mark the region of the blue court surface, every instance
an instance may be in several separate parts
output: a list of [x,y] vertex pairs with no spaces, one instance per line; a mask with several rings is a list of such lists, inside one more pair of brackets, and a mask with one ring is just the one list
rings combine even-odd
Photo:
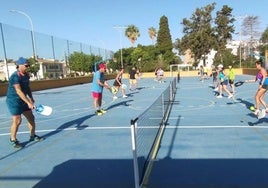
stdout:
[[[100,188],[134,188],[133,159],[131,145],[130,120],[142,114],[161,94],[169,85],[171,78],[166,78],[165,83],[159,83],[150,78],[143,78],[138,81],[138,89],[134,91],[127,91],[128,98],[124,98],[118,93],[119,98],[115,100],[110,92],[105,90],[103,97],[103,106],[108,112],[102,116],[94,115],[93,102],[90,90],[91,84],[85,84],[33,92],[36,103],[53,106],[53,114],[47,117],[35,113],[37,128],[37,134],[45,137],[45,141],[28,143],[29,135],[25,118],[20,126],[17,139],[25,145],[24,149],[16,150],[9,143],[9,133],[11,118],[5,104],[5,97],[0,97],[0,188]],[[228,99],[225,95],[222,99],[217,99],[211,86],[212,82],[211,78],[201,83],[197,77],[182,77],[177,85],[177,89],[175,98],[158,153],[152,167],[146,187],[150,188],[227,187],[255,187],[268,187],[268,126],[266,117],[258,120],[248,108],[254,104],[254,96],[258,86],[257,83],[248,83],[236,88],[235,99]],[[237,80],[253,79],[253,76],[237,76]],[[124,82],[129,83],[125,78]]]

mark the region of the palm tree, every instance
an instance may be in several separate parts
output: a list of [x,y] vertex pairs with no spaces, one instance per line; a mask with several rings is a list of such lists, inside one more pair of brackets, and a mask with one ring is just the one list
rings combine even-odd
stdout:
[[133,45],[137,39],[139,36],[140,38],[140,33],[138,28],[134,25],[130,25],[126,28],[125,32],[125,36],[129,39],[132,44]]
[[154,27],[150,27],[148,30],[149,37],[151,38],[152,42],[153,46],[154,44],[154,39],[155,39],[157,35],[157,31]]

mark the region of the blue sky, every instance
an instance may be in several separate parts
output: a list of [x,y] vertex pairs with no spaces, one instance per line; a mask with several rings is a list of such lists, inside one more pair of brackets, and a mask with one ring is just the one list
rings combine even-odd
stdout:
[[[153,1],[147,0],[112,0],[78,0],[74,1],[70,0],[1,0],[0,13],[0,22],[9,25],[30,30],[30,25],[28,19],[22,15],[8,12],[13,9],[25,12],[31,17],[34,27],[35,32],[42,33],[87,44],[92,45],[111,50],[116,51],[120,48],[120,36],[119,31],[114,28],[114,26],[127,26],[133,24],[139,28],[141,36],[137,40],[136,44],[148,45],[152,43],[148,35],[148,28],[153,27],[158,29],[161,16],[165,15],[168,19],[171,35],[173,41],[182,36],[182,27],[181,23],[183,18],[190,18],[196,8],[201,8],[216,1],[216,11],[220,10],[223,5],[227,5],[233,8],[233,15],[238,16],[248,15],[253,16],[258,16],[260,23],[260,30],[263,31],[267,26],[267,10],[265,10],[268,4],[268,0],[256,0],[255,2],[251,0],[200,0],[157,0]],[[126,48],[132,45],[125,36],[123,30],[122,41],[122,46]],[[239,21],[236,22],[236,32],[239,32]]]

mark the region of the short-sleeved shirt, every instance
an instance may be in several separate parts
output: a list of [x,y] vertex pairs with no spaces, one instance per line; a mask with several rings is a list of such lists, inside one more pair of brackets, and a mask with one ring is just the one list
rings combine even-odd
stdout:
[[228,76],[229,80],[234,80],[235,79],[235,75],[234,70],[232,67],[229,71],[229,75]]
[[208,72],[208,68],[205,66],[203,69],[204,73],[207,73]]
[[228,79],[223,72],[224,71],[220,71],[219,74],[220,83],[227,84],[228,83]]
[[223,72],[219,72],[219,77],[221,81],[224,80],[225,74],[224,76]]
[[94,74],[92,84],[92,92],[101,93],[102,93],[103,89],[103,86],[102,86],[98,84],[98,80],[101,80],[99,81],[103,83],[105,82],[105,78],[104,73],[102,73],[98,71],[97,70]]
[[15,71],[11,76],[9,79],[9,83],[7,92],[6,97],[6,102],[9,110],[12,115],[19,115],[23,113],[25,111],[30,110],[28,107],[28,106],[19,96],[16,91],[14,86],[15,84],[19,84],[23,93],[27,96],[30,90],[30,86],[29,88],[30,82],[29,80],[30,78],[28,74],[22,74],[18,71]]
[[164,76],[164,71],[161,69],[160,68],[157,72],[157,75],[160,76]]
[[137,72],[135,71],[137,70],[131,69],[129,72],[130,77],[128,78],[132,79],[136,79],[135,75],[136,75]]

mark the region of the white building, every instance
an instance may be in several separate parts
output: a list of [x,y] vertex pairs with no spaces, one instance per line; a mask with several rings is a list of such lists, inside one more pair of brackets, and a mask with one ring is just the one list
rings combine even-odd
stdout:
[[[39,70],[37,74],[37,77],[39,78],[31,78],[34,79],[54,79],[66,77],[68,71],[67,68],[65,61],[61,62],[56,61],[52,60],[44,59],[38,59],[39,66]],[[7,67],[5,61],[1,60],[3,61],[0,61],[0,80],[5,81],[3,80],[8,80],[12,73],[16,71],[16,62],[9,62]]]
[[[240,43],[242,47],[243,46],[244,49],[246,49],[248,48],[248,44],[245,42],[236,41],[232,40],[233,41],[229,41],[226,46],[227,49],[231,49],[231,53],[234,55],[238,56],[239,51]],[[214,50],[210,50],[212,51],[210,53],[206,55],[206,59],[205,63],[206,62],[205,66],[209,69],[210,69],[212,64],[213,64],[215,55],[218,52]],[[242,50],[243,52],[243,54],[241,54],[241,58],[244,59],[245,59],[246,56],[248,56],[248,54],[246,50]],[[199,60],[201,61],[199,62],[198,67],[200,67],[200,65],[203,65],[203,60]]]

